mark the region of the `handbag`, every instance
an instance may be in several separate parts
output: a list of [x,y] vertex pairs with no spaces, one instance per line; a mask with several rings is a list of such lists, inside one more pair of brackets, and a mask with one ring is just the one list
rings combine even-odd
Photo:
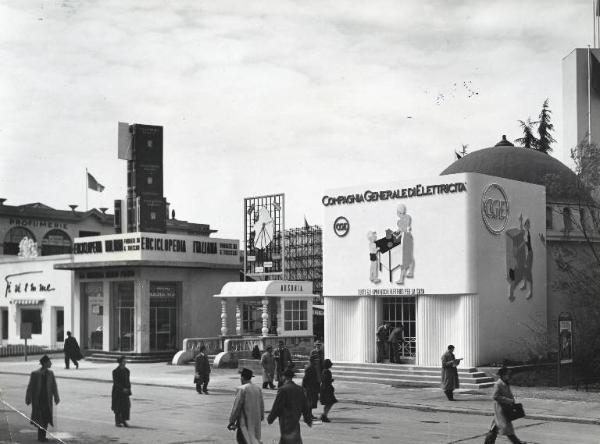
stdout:
[[505,412],[508,420],[511,421],[525,417],[525,414],[524,409],[522,403],[515,403],[510,406],[506,407],[506,408]]

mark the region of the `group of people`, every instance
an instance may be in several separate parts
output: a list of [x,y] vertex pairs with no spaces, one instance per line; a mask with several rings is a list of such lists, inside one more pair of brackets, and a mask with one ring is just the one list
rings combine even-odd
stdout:
[[[510,415],[510,411],[515,403],[515,399],[510,388],[510,370],[505,367],[501,367],[497,373],[498,379],[495,383],[492,398],[494,401],[494,417],[491,424],[490,429],[486,435],[484,444],[495,444],[498,434],[504,435],[514,444],[526,444],[516,436]],[[442,390],[450,401],[455,401],[453,391],[459,388],[458,367],[462,358],[457,359],[454,354],[455,349],[454,345],[448,345],[447,350],[441,357],[442,366],[441,383]]]
[[[311,413],[320,401],[324,408],[321,420],[329,423],[328,413],[336,400],[331,370],[332,364],[331,360],[325,359],[321,343],[317,341],[310,355],[309,363],[305,368],[301,387],[293,381],[296,373],[291,355],[284,342],[280,340],[277,351],[273,352],[272,346],[268,346],[261,357],[261,365],[263,369],[263,389],[269,388],[274,389],[275,377],[279,388],[266,423],[271,424],[278,418],[280,429],[280,444],[301,444],[300,418],[310,427],[317,418]],[[252,383],[253,373],[250,369],[244,368],[240,371],[241,385],[237,389],[227,428],[235,431],[238,444],[259,444],[261,437],[261,423],[264,419],[264,402],[261,389]]]
[[382,363],[388,358],[390,363],[400,363],[401,348],[404,343],[404,339],[403,324],[399,324],[391,325],[387,323],[379,325],[376,332],[377,344],[377,362]]
[[[59,404],[60,400],[55,376],[51,369],[53,361],[45,354],[39,361],[41,367],[31,373],[26,392],[25,403],[32,406],[30,421],[37,429],[37,439],[41,442],[47,442],[47,430],[49,425],[54,426],[53,419],[53,404]],[[122,356],[117,359],[118,365],[112,372],[113,383],[111,408],[115,415],[115,426],[120,427],[128,427],[127,422],[130,416],[130,400],[131,392],[130,373],[126,366],[126,358]]]

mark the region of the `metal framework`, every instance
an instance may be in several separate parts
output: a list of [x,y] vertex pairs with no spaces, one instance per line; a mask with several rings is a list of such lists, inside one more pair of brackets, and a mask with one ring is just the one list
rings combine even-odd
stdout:
[[304,227],[288,229],[284,231],[285,271],[285,280],[301,280],[313,282],[313,292],[318,303],[322,303],[322,229],[318,226],[305,225]]

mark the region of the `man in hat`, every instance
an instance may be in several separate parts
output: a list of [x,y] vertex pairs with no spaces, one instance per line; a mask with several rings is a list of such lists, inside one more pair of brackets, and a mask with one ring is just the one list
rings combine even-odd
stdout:
[[261,389],[253,384],[250,379],[254,376],[252,371],[244,367],[240,373],[241,383],[242,385],[236,388],[236,393],[227,428],[231,430],[237,429],[236,437],[238,444],[261,444],[261,423],[264,418],[264,402]]
[[278,382],[278,387],[282,387],[284,380],[283,372],[289,368],[293,368],[293,363],[291,354],[289,350],[285,345],[284,341],[280,340],[278,344],[278,348],[275,350],[274,355],[276,363],[276,374]]
[[271,389],[275,389],[273,382],[275,374],[275,370],[276,366],[275,359],[272,352],[273,348],[270,344],[266,349],[261,358],[261,362],[263,379],[263,383],[262,388],[265,389],[268,387]]
[[441,357],[442,364],[441,383],[442,389],[449,400],[454,402],[453,391],[459,388],[459,381],[457,367],[462,359],[456,359],[454,353],[455,346],[451,345],[448,345],[447,350]]
[[284,383],[278,392],[270,413],[267,419],[268,424],[272,424],[276,418],[279,418],[280,434],[280,439],[279,444],[302,444],[302,440],[300,430],[300,417],[303,416],[304,421],[307,425],[312,426],[312,417],[310,408],[302,388],[293,382],[294,371],[291,367],[283,371]]
[[77,370],[79,366],[77,362],[83,358],[81,353],[79,345],[76,339],[72,335],[70,331],[66,331],[67,337],[65,340],[63,350],[64,352],[65,368],[68,369],[70,368],[70,361],[72,361]]
[[321,375],[323,367],[324,357],[324,352],[322,348],[322,343],[318,340],[314,342],[314,347],[310,354],[309,360],[310,364],[314,371],[319,385],[321,381]]
[[194,381],[196,385],[196,391],[200,394],[203,392],[208,395],[207,387],[208,383],[209,383],[211,370],[209,360],[206,354],[206,349],[205,345],[202,345],[199,350],[199,354],[195,357],[195,374]]
[[50,368],[52,364],[50,358],[45,354],[40,360],[41,368],[31,373],[26,395],[26,405],[32,405],[31,421],[38,429],[38,441],[47,442],[46,434],[48,425],[53,425],[52,415],[53,409],[52,398],[57,405],[60,402],[55,377]]

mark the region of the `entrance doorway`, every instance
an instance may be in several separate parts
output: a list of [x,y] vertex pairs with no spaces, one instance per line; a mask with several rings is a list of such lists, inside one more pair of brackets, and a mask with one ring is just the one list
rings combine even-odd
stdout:
[[112,350],[117,351],[134,351],[134,281],[126,281],[124,282],[113,282],[111,285],[111,304],[112,308],[111,325]]
[[81,284],[81,317],[82,329],[80,338],[82,347],[86,349],[97,350],[102,350],[103,344],[103,324],[104,304],[103,287],[102,282],[85,282]]
[[416,353],[416,297],[405,297],[383,298],[383,321],[393,327],[403,325],[404,342],[400,350],[400,357],[410,361],[414,360]]
[[163,351],[176,349],[177,345],[177,312],[178,284],[174,282],[150,282],[150,351]]

